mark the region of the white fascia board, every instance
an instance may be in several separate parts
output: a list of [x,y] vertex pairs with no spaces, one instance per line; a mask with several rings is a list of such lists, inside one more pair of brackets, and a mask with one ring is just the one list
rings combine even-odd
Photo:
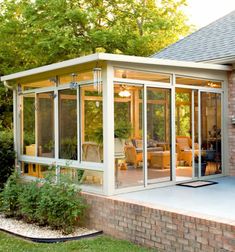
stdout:
[[169,60],[163,59],[159,59],[147,57],[131,56],[117,54],[113,54],[99,53],[99,58],[100,60],[104,60],[116,62],[121,62],[145,64],[156,65],[165,66],[176,67],[189,68],[202,69],[213,70],[230,71],[232,70],[231,66],[227,66],[215,64],[204,63],[200,63],[184,61]]
[[3,81],[7,81],[21,78],[26,77],[32,75],[38,74],[64,68],[86,63],[94,61],[99,60],[98,54],[93,54],[85,56],[61,62],[43,66],[41,67],[36,68],[20,72],[4,76],[2,76],[0,80]]
[[221,64],[234,64],[235,62],[235,56],[230,56],[226,57],[219,58],[208,60],[203,61],[201,62],[206,63]]
[[190,62],[170,60],[151,58],[147,57],[131,56],[116,54],[97,53],[61,62],[32,69],[12,74],[1,77],[0,81],[6,81],[13,80],[26,77],[32,75],[38,74],[73,66],[100,60],[107,61],[118,62],[133,63],[153,65],[159,66],[180,67],[185,68],[204,69],[211,70],[232,71],[232,66],[227,66],[215,64],[201,63]]

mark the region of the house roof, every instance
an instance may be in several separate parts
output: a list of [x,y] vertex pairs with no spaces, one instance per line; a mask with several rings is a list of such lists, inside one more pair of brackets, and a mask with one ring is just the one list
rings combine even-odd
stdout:
[[145,57],[131,56],[115,54],[99,53],[95,53],[97,54],[93,54],[73,59],[40,67],[20,72],[0,77],[0,81],[7,81],[16,80],[30,76],[37,76],[43,73],[49,73],[56,70],[59,71],[64,68],[66,68],[80,65],[85,63],[101,61],[109,61],[115,63],[122,62],[129,63],[142,64],[159,66],[178,67],[184,68],[203,69],[211,70],[230,71],[233,69],[230,66],[218,65],[206,63],[184,62],[183,61],[167,60],[153,58]]
[[153,55],[154,58],[176,60],[189,61],[200,62],[205,61],[209,62],[209,61],[217,63],[216,60],[221,63],[229,63],[235,59],[235,11],[232,12],[221,18],[202,28],[197,31],[173,44],[159,52]]

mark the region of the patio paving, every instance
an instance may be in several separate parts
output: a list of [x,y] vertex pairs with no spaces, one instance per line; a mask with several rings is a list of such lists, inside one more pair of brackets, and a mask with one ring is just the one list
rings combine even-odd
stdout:
[[171,186],[162,188],[150,189],[148,190],[122,194],[113,197],[114,199],[134,202],[169,211],[183,212],[184,214],[204,217],[207,219],[212,219],[219,220],[224,222],[228,222],[235,223],[235,177],[220,177],[222,178],[210,179],[207,180],[219,182],[218,184],[206,186],[204,187],[192,188],[180,186]]

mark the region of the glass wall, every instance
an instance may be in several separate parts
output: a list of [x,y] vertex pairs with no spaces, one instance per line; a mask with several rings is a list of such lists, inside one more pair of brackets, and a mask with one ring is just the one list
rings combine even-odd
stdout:
[[59,85],[62,85],[71,83],[71,81],[77,82],[86,81],[92,81],[93,79],[93,72],[91,71],[86,71],[84,72],[70,73],[62,75],[59,76]]
[[[179,181],[192,179],[193,175],[197,176],[198,176],[198,155],[199,151],[198,132],[198,91],[196,90],[180,88],[177,88],[175,98],[176,102],[175,107],[175,121],[176,143],[176,151],[177,155],[176,170],[176,181]],[[193,174],[193,167],[195,164],[195,173]]]
[[55,86],[55,80],[56,80],[54,76],[53,78],[49,79],[45,79],[38,81],[22,84],[21,89],[22,87],[22,91],[24,91],[36,89],[40,88],[51,87]]
[[81,86],[80,90],[81,112],[81,141],[82,161],[90,162],[103,163],[103,103],[102,92],[98,92],[94,85],[84,85],[86,86]]
[[139,70],[123,69],[115,68],[114,72],[114,76],[117,78],[131,79],[136,80],[141,80],[157,82],[164,83],[169,83],[170,85],[170,75],[157,73],[156,72],[138,71]]
[[147,148],[148,170],[148,183],[153,183],[171,180],[171,149],[170,145],[171,141],[171,89],[163,89],[159,88],[147,87]]
[[35,95],[33,92],[32,94],[28,94],[23,96],[23,98],[22,121],[21,120],[22,125],[21,129],[22,135],[22,148],[21,153],[25,155],[31,156],[35,156],[36,154],[35,135]]
[[55,97],[54,92],[45,92],[47,93],[43,93],[37,94],[37,127],[38,149],[38,156],[45,157],[53,158],[54,156],[54,99]]
[[202,165],[201,174],[203,176],[208,175],[219,174],[222,172],[221,161],[221,125],[222,127],[221,118],[221,94],[211,93],[205,92],[201,92],[201,167]]
[[114,84],[114,136],[115,158],[115,182],[116,188],[128,187],[129,186],[143,185],[144,181],[143,174],[143,129],[142,131],[143,118],[142,114],[143,108],[143,87],[123,84]]
[[103,183],[103,172],[99,171],[95,171],[86,169],[84,170],[75,168],[67,167],[60,167],[60,175],[62,180],[67,181],[74,184],[83,185],[88,185],[93,187],[94,188],[100,189],[102,187]]
[[57,174],[55,172],[55,167],[52,167],[48,165],[45,165],[33,163],[22,162],[22,174],[25,175],[33,177],[41,178],[45,178],[49,176]]
[[73,90],[67,89],[65,90],[60,90],[58,94],[59,94],[59,158],[64,159],[77,160],[77,90]]
[[176,77],[176,84],[186,85],[195,86],[211,88],[222,88],[222,83],[218,81],[216,81],[205,79],[204,80],[202,79],[189,78],[183,77]]
[[[220,90],[222,83],[218,81],[203,80],[176,76],[176,86],[171,85],[171,75],[130,69],[114,68],[114,119],[114,130],[113,134],[114,142],[115,189],[138,186],[173,180],[172,174],[176,174],[176,181],[189,180],[196,177],[221,173],[221,155],[221,97]],[[49,158],[55,158],[55,138],[58,137],[58,153],[60,159],[71,160],[71,166],[80,168],[61,167],[60,172],[68,177],[74,182],[101,188],[103,184],[103,171],[90,170],[85,168],[101,169],[103,160],[103,90],[92,84],[93,76],[92,70],[76,74],[66,74],[49,79],[23,85],[21,128],[21,153],[28,156],[35,156]],[[48,168],[41,165],[25,163],[23,167],[24,174],[37,177],[43,177]],[[173,110],[176,118],[172,118],[172,109],[171,98],[175,87],[175,102]],[[58,136],[55,136],[55,120],[54,116],[58,116]],[[172,147],[172,128],[175,129],[175,143]],[[175,166],[172,167],[172,155],[175,155]],[[66,166],[65,160],[60,160],[59,165]],[[176,149],[174,154],[171,148]],[[58,103],[58,108],[53,107]],[[29,158],[23,157],[28,162]],[[75,85],[69,85],[74,81]],[[40,86],[43,90],[37,90]],[[42,159],[38,159],[40,163]]]

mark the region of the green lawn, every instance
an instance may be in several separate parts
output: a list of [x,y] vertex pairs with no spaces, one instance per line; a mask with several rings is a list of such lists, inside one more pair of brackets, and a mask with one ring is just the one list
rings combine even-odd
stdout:
[[10,235],[0,232],[0,252],[39,252],[43,251],[48,252],[68,252],[73,251],[73,252],[77,251],[82,252],[112,252],[148,252],[154,250],[149,250],[138,246],[126,241],[117,240],[103,235],[95,238],[85,239],[78,241],[74,241],[62,243],[52,244],[44,244],[34,243],[22,240]]

